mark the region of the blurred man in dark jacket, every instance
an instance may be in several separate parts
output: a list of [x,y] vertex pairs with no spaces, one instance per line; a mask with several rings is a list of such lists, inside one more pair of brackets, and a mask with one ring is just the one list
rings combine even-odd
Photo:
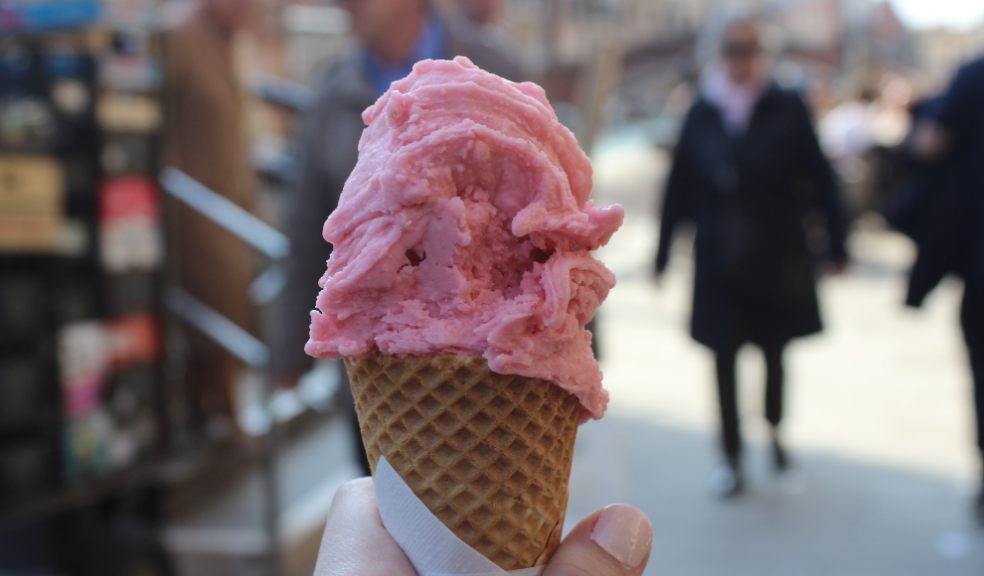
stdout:
[[[917,154],[928,162],[935,164],[935,179],[926,183],[929,200],[917,261],[912,273],[907,303],[914,306],[919,305],[933,287],[949,272],[964,277],[965,288],[961,311],[961,322],[969,354],[974,381],[978,445],[984,465],[984,57],[961,68],[939,104],[933,121],[925,123],[916,130],[914,144]],[[979,520],[984,524],[984,468],[982,468],[981,488],[975,508]]]
[[[313,361],[303,353],[320,277],[332,248],[322,237],[322,227],[326,218],[337,206],[342,187],[357,161],[357,145],[363,129],[362,112],[389,88],[390,83],[407,75],[415,62],[424,59],[450,58],[463,54],[478,66],[509,79],[520,80],[522,75],[516,61],[480,39],[461,34],[456,27],[449,26],[430,6],[428,0],[346,0],[341,2],[352,18],[353,29],[359,41],[355,51],[331,65],[318,86],[313,106],[302,121],[300,143],[300,172],[289,201],[287,228],[291,243],[284,307],[284,334],[280,340],[277,361],[282,386],[291,386]],[[351,410],[351,396],[342,399]],[[348,385],[341,387],[349,395]]]
[[799,95],[779,88],[769,76],[757,25],[744,19],[727,26],[722,45],[723,67],[709,71],[701,93],[686,118],[676,150],[664,197],[656,271],[660,275],[668,265],[673,234],[682,220],[690,220],[696,228],[695,273],[691,329],[693,338],[715,353],[725,465],[712,474],[712,490],[721,497],[736,495],[742,490],[740,430],[736,386],[736,356],[743,344],[752,343],[763,349],[767,371],[765,412],[772,429],[774,465],[780,471],[788,464],[778,433],[782,417],[784,377],[783,352],[790,340],[822,330],[815,283],[815,264],[805,225],[806,216],[815,211],[826,216],[829,257],[838,265],[846,261],[844,217],[833,173],[820,149],[806,104]]

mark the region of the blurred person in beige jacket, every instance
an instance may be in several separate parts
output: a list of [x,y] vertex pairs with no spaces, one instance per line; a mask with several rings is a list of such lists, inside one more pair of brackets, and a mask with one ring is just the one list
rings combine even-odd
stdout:
[[[245,97],[234,63],[233,47],[237,34],[246,25],[249,6],[247,0],[198,0],[193,12],[167,31],[165,54],[167,93],[167,143],[165,154],[167,163],[183,171],[220,195],[247,210],[253,209],[254,180],[248,154]],[[173,227],[169,232],[177,249],[179,283],[183,289],[242,328],[249,330],[253,323],[253,307],[247,294],[253,271],[252,254],[243,242],[185,205],[175,203]],[[237,430],[234,405],[236,383],[242,367],[236,358],[189,327],[189,353],[185,380],[194,425],[220,424],[216,432]]]

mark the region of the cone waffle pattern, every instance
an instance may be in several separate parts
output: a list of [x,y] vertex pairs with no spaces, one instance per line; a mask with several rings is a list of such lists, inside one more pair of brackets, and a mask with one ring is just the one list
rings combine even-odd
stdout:
[[373,470],[382,454],[432,512],[461,539],[507,571],[545,564],[559,543],[567,501],[569,477],[580,410],[576,398],[547,381],[493,373],[482,357],[453,356],[411,357],[376,355],[365,358],[346,359],[363,438]]

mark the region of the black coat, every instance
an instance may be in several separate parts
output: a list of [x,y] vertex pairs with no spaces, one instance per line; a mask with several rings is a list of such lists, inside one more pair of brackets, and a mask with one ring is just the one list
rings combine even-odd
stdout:
[[[968,289],[984,291],[984,57],[962,67],[950,87],[941,110],[939,120],[951,135],[953,150],[950,157],[956,165],[956,185],[962,192],[962,212],[961,226],[965,233],[962,242],[966,250],[964,258],[965,273],[964,278]],[[979,330],[984,331],[984,318],[977,318]]]
[[[951,149],[942,157],[924,167],[916,184],[916,207],[910,219],[916,224],[914,237],[918,245],[918,255],[910,277],[907,305],[918,306],[933,288],[948,274],[962,276],[972,297],[984,292],[984,159],[984,67],[984,57],[962,67],[945,95],[936,101],[926,115],[944,127],[951,139]],[[984,342],[984,315],[969,312],[966,307],[962,323],[969,339]]]
[[[939,104],[935,120],[944,127],[951,139],[951,150],[934,165],[934,178],[926,182],[927,192],[937,207],[932,218],[927,218],[925,238],[920,243],[919,261],[941,262],[934,269],[942,267],[944,263],[950,270],[963,276],[969,288],[984,290],[984,159],[984,58],[981,58],[962,67]],[[950,238],[949,243],[941,245],[940,237]],[[910,294],[910,303],[915,300],[914,295]]]
[[[969,213],[964,202],[966,190],[959,185],[959,168],[950,156],[933,161],[925,161],[915,154],[909,156],[910,181],[892,218],[893,226],[913,239],[917,247],[917,258],[910,273],[906,301],[907,306],[919,307],[931,291],[949,274],[964,277],[967,271],[964,220]],[[913,109],[913,124],[917,127],[924,122],[938,120],[945,99],[941,96],[923,101]]]
[[846,260],[844,217],[833,172],[820,149],[807,107],[798,95],[773,86],[766,90],[756,105],[745,133],[737,136],[728,135],[718,108],[702,97],[693,105],[684,123],[664,195],[659,247],[656,259],[657,272],[663,272],[668,262],[673,234],[681,222],[689,219],[695,226],[695,278],[691,327],[693,339],[715,350],[725,350],[749,342],[767,346],[782,345],[794,338],[818,332],[822,329],[815,284],[816,280],[809,216],[817,213],[826,217],[826,249],[836,261]]

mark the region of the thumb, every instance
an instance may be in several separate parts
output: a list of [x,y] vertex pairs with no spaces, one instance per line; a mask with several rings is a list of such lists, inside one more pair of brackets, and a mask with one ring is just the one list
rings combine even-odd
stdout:
[[592,514],[575,527],[563,541],[548,565],[543,576],[640,576],[645,568],[652,547],[652,526],[647,517],[636,508],[625,505],[614,505]]

